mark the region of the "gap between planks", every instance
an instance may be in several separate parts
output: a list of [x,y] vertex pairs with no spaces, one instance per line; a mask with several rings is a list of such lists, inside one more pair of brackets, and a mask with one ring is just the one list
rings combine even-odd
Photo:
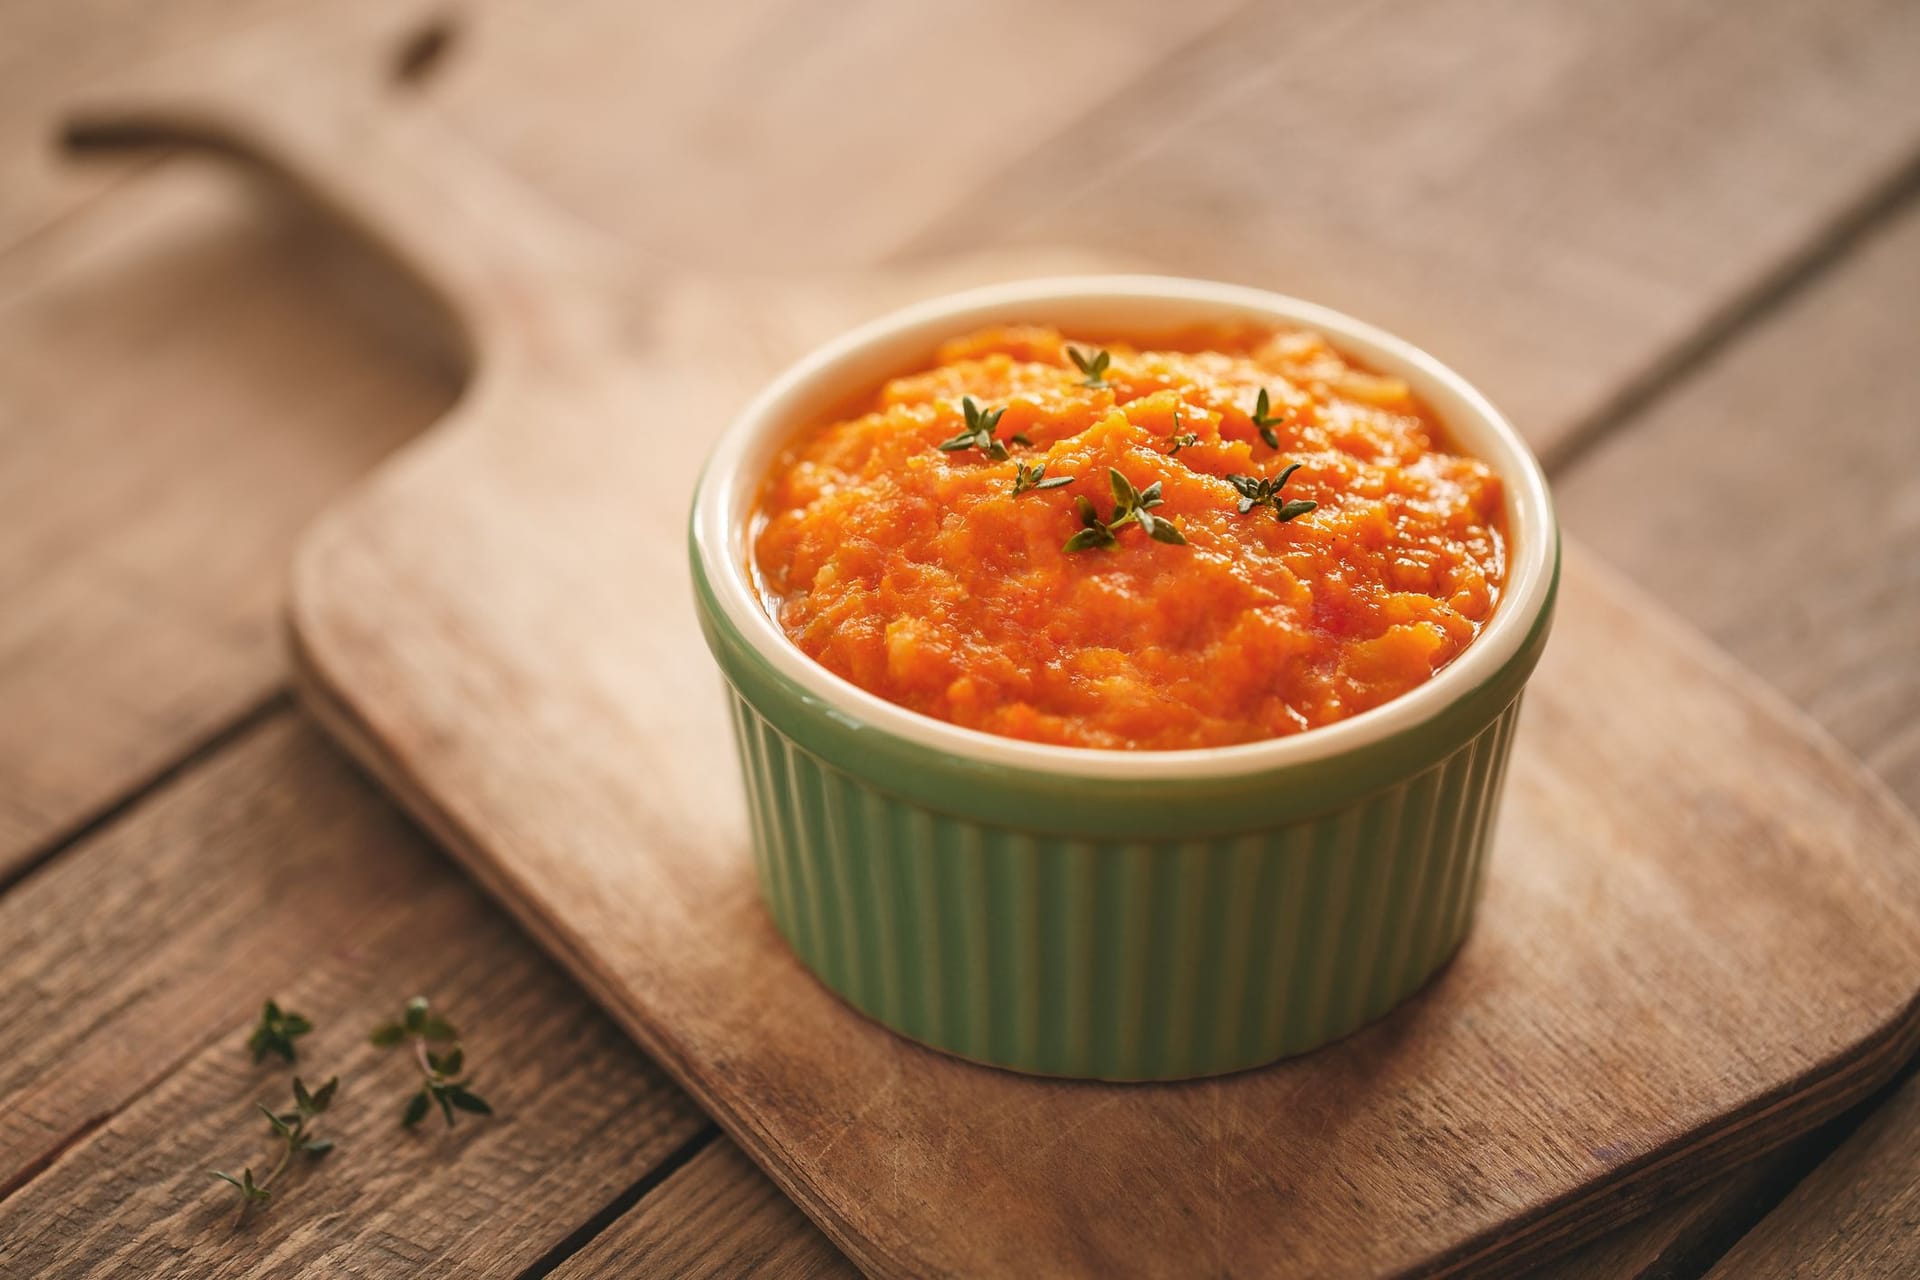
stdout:
[[202,764],[216,756],[280,714],[295,709],[291,689],[283,684],[273,689],[183,749],[180,754],[129,785],[126,790],[39,845],[28,849],[12,866],[0,866],[0,896],[64,852],[112,826],[141,805]]
[[578,1253],[703,1151],[723,1137],[719,1127],[709,1120],[707,1124],[620,1194],[610,1201],[520,1274],[517,1280],[541,1280]]
[[1575,422],[1565,435],[1541,451],[1542,464],[1551,476],[1570,472],[1600,445],[1633,424],[1674,389],[1687,382],[1740,339],[1815,285],[1875,234],[1894,223],[1920,195],[1920,148],[1916,148],[1904,161],[1805,241],[1804,245],[1713,312],[1590,415]]

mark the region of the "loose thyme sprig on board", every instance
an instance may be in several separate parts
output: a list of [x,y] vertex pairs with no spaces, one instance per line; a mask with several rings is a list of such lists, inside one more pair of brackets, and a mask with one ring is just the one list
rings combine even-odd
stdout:
[[982,410],[971,396],[963,397],[962,405],[966,429],[940,444],[937,448],[946,452],[956,452],[974,448],[993,460],[999,461],[1009,458],[1008,442],[1026,445],[1032,443],[1022,434],[1014,434],[1005,442],[995,438],[994,433],[1005,409]]
[[1089,358],[1079,347],[1068,346],[1067,353],[1074,364],[1084,376],[1081,386],[1093,389],[1101,389],[1109,385],[1104,379],[1111,362],[1110,352],[1102,349]]
[[297,1013],[283,1012],[274,1000],[270,999],[265,1002],[258,1022],[248,1038],[247,1045],[255,1064],[262,1062],[269,1052],[276,1054],[289,1063],[294,1063],[298,1056],[293,1040],[313,1030],[309,1019]]
[[[491,1116],[491,1106],[467,1087],[469,1081],[462,1077],[465,1053],[458,1043],[458,1032],[446,1019],[432,1013],[426,996],[417,996],[408,1001],[399,1020],[379,1026],[370,1035],[371,1044],[382,1047],[409,1043],[423,1080],[421,1087],[407,1102],[400,1122],[409,1129],[417,1125],[437,1103],[449,1128],[455,1124],[455,1110]],[[428,1047],[431,1043],[451,1046],[439,1052]]]
[[1263,440],[1270,448],[1279,449],[1280,443],[1276,427],[1285,420],[1284,412],[1276,415],[1270,412],[1270,400],[1268,391],[1263,387],[1258,394],[1255,411],[1251,416],[1251,420],[1258,430]]
[[1030,465],[1016,460],[1016,473],[1012,490],[1014,497],[1029,491],[1042,491],[1061,487],[1072,483],[1076,477],[1069,475],[1045,478],[1047,464],[1043,462]]
[[338,1077],[332,1077],[317,1089],[309,1092],[297,1075],[292,1082],[294,1109],[278,1113],[263,1104],[256,1104],[283,1145],[279,1158],[267,1174],[256,1182],[251,1166],[245,1167],[239,1177],[220,1171],[211,1171],[211,1175],[232,1185],[241,1196],[241,1219],[254,1204],[264,1204],[271,1199],[270,1185],[284,1170],[296,1153],[318,1158],[332,1149],[334,1142],[313,1136],[319,1118],[328,1108],[338,1087]]
[[1262,506],[1271,507],[1280,522],[1287,522],[1316,509],[1317,503],[1311,500],[1282,500],[1281,490],[1288,479],[1302,464],[1297,462],[1288,465],[1279,475],[1268,479],[1230,473],[1226,478],[1241,495],[1238,508],[1240,514],[1245,515]]
[[1187,545],[1187,541],[1172,521],[1151,515],[1150,509],[1162,505],[1161,482],[1156,481],[1144,490],[1138,490],[1119,470],[1109,467],[1109,481],[1116,505],[1112,518],[1102,521],[1092,503],[1083,497],[1076,499],[1083,527],[1066,541],[1062,549],[1069,553],[1116,546],[1118,531],[1130,524],[1136,524],[1153,540],[1172,545]]

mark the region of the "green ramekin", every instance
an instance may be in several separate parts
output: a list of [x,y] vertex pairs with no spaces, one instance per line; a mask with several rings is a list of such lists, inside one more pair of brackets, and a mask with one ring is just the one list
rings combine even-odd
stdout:
[[[1544,475],[1516,432],[1476,390],[1430,356],[1379,330],[1309,303],[1242,287],[1154,276],[1040,280],[962,293],[912,307],[854,331],[793,365],[746,408],[718,445],[694,497],[690,550],[702,629],[728,683],[762,889],[779,929],[813,973],[863,1013],[927,1046],[1024,1072],[1115,1080],[1177,1079],[1239,1070],[1322,1045],[1379,1016],[1419,988],[1460,945],[1474,914],[1523,687],[1546,641],[1558,577],[1558,536]],[[1272,741],[1193,751],[1100,751],[1016,741],[953,726],[888,703],[827,671],[791,645],[760,602],[750,578],[748,532],[753,497],[782,444],[888,377],[928,363],[940,341],[988,324],[1022,322],[1143,339],[1206,322],[1246,320],[1316,329],[1364,367],[1405,378],[1464,450],[1491,464],[1505,481],[1509,543],[1508,578],[1492,620],[1460,657],[1418,690],[1339,724]]]

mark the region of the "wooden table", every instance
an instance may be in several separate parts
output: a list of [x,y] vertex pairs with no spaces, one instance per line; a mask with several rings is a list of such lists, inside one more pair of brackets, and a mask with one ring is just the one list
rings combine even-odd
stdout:
[[[1542,447],[1568,527],[1763,675],[1920,806],[1920,94],[1920,6],[1878,3],[1612,6],[1189,3],[689,6],[485,1],[458,11],[452,57],[405,77],[418,17],[390,4],[328,5],[323,24],[365,54],[350,74],[393,78],[392,111],[430,111],[583,220],[697,271],[858,270],[977,248],[1057,244],[1311,295],[1403,331],[1482,382]],[[288,696],[277,618],[288,551],[306,520],[452,401],[460,372],[429,312],[356,247],[271,191],[206,162],[180,159],[73,170],[48,149],[60,107],[88,78],[248,31],[282,32],[289,74],[315,74],[311,13],[275,0],[17,2],[0,12],[0,981],[0,1274],[840,1274],[849,1265],[637,1050],[319,734]],[[1903,1275],[1920,1269],[1920,1084],[1906,1083],[1859,1113],[1564,1260],[1555,1275]],[[316,1017],[302,1054],[380,1102],[339,1115],[340,1153],[288,1177],[282,1201],[241,1232],[207,1170],[262,1158],[251,1102],[281,1088],[285,1073],[251,1066],[240,1045],[265,995]],[[456,1014],[496,1118],[410,1136],[393,1125],[407,1069],[365,1044],[365,1030],[418,989]]]

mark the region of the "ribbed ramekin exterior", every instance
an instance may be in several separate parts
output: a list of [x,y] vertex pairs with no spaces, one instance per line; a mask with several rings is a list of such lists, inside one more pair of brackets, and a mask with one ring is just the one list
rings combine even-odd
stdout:
[[799,956],[828,986],[874,1019],[926,1044],[979,1061],[1026,1072],[1122,1080],[1174,1079],[1233,1071],[1315,1048],[1379,1016],[1421,986],[1462,942],[1478,898],[1519,704],[1517,696],[1486,727],[1431,767],[1318,816],[1234,835],[1128,843],[1043,834],[950,815],[880,790],[797,745],[735,692],[733,720],[749,797],[758,873],[774,919]]

